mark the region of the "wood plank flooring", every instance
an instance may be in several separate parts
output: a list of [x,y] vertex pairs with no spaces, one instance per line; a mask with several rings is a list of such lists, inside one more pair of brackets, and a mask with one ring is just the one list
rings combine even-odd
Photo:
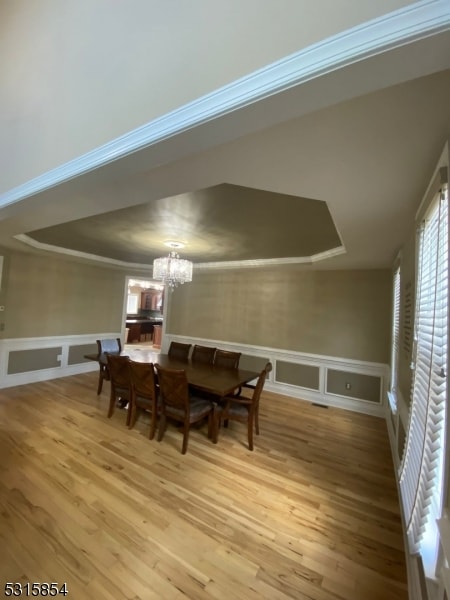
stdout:
[[132,431],[125,427],[125,411],[117,409],[111,419],[106,418],[109,385],[105,383],[101,397],[96,397],[97,373],[90,373],[0,391],[0,595],[6,582],[66,582],[70,600],[182,600],[261,600],[407,600],[406,573],[397,495],[385,421],[337,409],[328,409],[263,391],[260,419],[261,435],[257,436],[254,453],[247,450],[245,426],[235,422],[221,430],[217,446],[208,441],[206,426],[192,429],[186,456],[180,454],[182,434],[170,424],[162,442],[149,441],[147,416],[143,414]]

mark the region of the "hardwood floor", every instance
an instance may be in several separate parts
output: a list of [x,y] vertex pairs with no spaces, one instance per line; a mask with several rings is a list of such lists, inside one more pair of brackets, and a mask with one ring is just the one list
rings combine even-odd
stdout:
[[117,408],[111,420],[106,418],[109,389],[107,382],[99,399],[96,395],[97,372],[0,390],[0,594],[6,582],[66,582],[71,600],[153,599],[302,600],[407,600],[405,565],[397,495],[385,423],[379,419],[337,409],[327,409],[263,391],[260,416],[261,435],[256,437],[255,452],[247,451],[245,426],[234,422],[220,434],[217,446],[209,442],[205,426],[191,431],[187,455],[180,455],[182,434],[170,424],[162,442],[148,440],[148,422],[144,414],[131,432],[125,426],[126,412]]

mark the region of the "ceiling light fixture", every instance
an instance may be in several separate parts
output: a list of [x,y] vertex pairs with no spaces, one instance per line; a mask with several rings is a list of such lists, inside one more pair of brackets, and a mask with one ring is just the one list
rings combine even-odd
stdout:
[[[179,255],[175,250],[171,250],[167,256],[158,258],[153,261],[153,278],[161,281],[169,286],[171,290],[181,284],[192,281],[193,264],[190,260],[181,259]],[[171,248],[179,248],[184,247],[184,243],[173,241],[169,241],[164,243]]]

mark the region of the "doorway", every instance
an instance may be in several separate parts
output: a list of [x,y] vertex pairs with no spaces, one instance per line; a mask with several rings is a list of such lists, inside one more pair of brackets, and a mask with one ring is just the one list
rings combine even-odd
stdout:
[[124,330],[123,337],[125,346],[136,348],[137,347],[150,348],[154,345],[155,337],[155,333],[158,332],[155,328],[162,327],[164,322],[164,287],[159,281],[148,279],[132,277],[126,277],[124,305]]

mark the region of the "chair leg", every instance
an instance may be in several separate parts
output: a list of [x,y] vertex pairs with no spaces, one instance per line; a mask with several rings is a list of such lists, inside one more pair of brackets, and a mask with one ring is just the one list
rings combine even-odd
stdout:
[[189,431],[189,424],[185,424],[183,430],[183,439],[182,450],[182,454],[185,454],[187,450],[188,445]]
[[131,404],[129,401],[128,404],[125,408],[127,412],[126,423],[126,424],[130,429],[131,415]]
[[129,403],[128,415],[127,420],[129,420],[129,429],[133,428],[137,419],[137,408],[135,402],[131,401]]
[[258,436],[259,434],[259,407],[256,408],[255,417],[255,431]]
[[100,394],[102,390],[103,382],[106,378],[106,380],[110,380],[109,373],[107,366],[100,364],[99,365],[99,378],[98,382],[97,395],[101,395]]
[[109,419],[113,415],[115,406],[115,396],[112,391],[111,391],[109,407],[107,416],[108,416]]
[[100,368],[98,384],[97,393],[97,395],[100,395],[102,390],[103,380],[103,374],[101,368]]
[[213,433],[213,416],[215,413],[215,406],[213,403],[213,409],[208,415],[208,429],[207,436],[208,434],[208,439],[212,439]]
[[149,439],[152,440],[154,438],[156,427],[157,418],[156,411],[153,411],[152,409],[151,418],[149,435]]
[[166,423],[166,418],[164,414],[161,414],[159,426],[158,437],[158,441],[161,441],[163,437],[165,431]]
[[218,437],[218,432],[220,424],[221,414],[221,407],[214,403],[213,411],[209,414],[208,429],[208,437],[212,438],[213,443],[217,445]]
[[249,414],[248,423],[248,440],[249,450],[253,451],[253,418],[249,417],[251,416]]

